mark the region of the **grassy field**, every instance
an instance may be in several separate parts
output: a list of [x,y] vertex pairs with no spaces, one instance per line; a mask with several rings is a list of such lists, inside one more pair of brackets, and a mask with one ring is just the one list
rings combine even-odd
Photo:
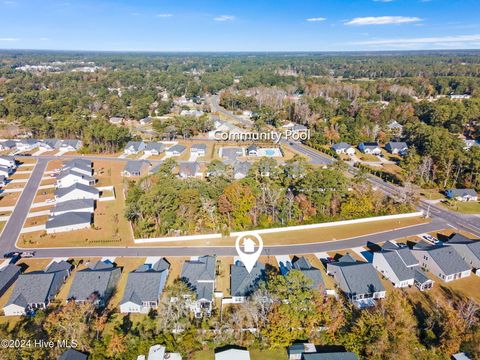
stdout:
[[440,203],[442,206],[450,210],[459,212],[465,214],[480,214],[480,202],[476,201],[465,202],[455,201],[456,202],[447,203]]
[[428,200],[443,200],[445,199],[444,195],[440,193],[438,189],[421,189],[420,191],[420,195],[424,197]]
[[[270,350],[266,350],[250,349],[250,360],[282,360],[287,359],[287,354],[284,349]],[[193,360],[210,360],[214,359],[214,350],[205,350],[195,353]]]
[[[262,234],[264,245],[280,245],[321,242],[343,239],[381,232],[427,223],[428,220],[418,217],[404,219],[375,221],[367,223],[327,227],[322,228],[283,232],[279,233]],[[147,244],[138,244],[138,246],[224,246],[233,245],[235,238],[226,236],[219,239],[196,240],[190,241],[177,241]]]

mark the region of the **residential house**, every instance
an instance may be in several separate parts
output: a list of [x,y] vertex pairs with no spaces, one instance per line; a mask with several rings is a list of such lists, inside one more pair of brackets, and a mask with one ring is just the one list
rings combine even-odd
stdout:
[[347,352],[343,346],[328,345],[330,346],[316,346],[311,343],[295,343],[287,348],[288,359],[291,360],[358,360],[357,356],[351,352]]
[[480,140],[467,139],[463,139],[464,143],[464,145],[463,149],[465,150],[469,150],[473,147],[478,146],[480,146]]
[[200,171],[200,166],[198,162],[183,162],[179,164],[179,176],[182,178],[200,177],[203,175]]
[[74,139],[70,139],[68,140],[63,140],[61,143],[60,148],[61,150],[70,152],[79,150],[83,145],[83,142],[80,140]]
[[332,276],[339,287],[352,302],[357,306],[361,308],[367,306],[375,305],[375,299],[385,298],[386,291],[379,278],[372,264],[363,262],[356,261],[349,253],[339,258],[338,261],[327,264],[327,274]]
[[152,309],[157,309],[159,304],[161,295],[163,291],[168,275],[170,265],[163,257],[154,264],[144,264],[132,272],[129,273],[123,298],[120,304],[120,313],[147,313]]
[[215,288],[216,266],[216,256],[203,256],[195,260],[186,261],[182,270],[181,278],[196,294],[196,298],[191,305],[191,310],[194,311],[196,317],[200,317],[204,314],[210,316],[212,308],[214,288]]
[[477,192],[473,189],[450,189],[446,190],[445,194],[449,199],[453,199],[457,201],[467,202],[470,201],[478,201],[478,196]]
[[226,158],[230,162],[234,162],[238,156],[243,156],[243,149],[238,147],[225,147],[220,149],[220,154],[222,158]]
[[58,216],[66,213],[75,212],[93,213],[95,208],[95,201],[92,199],[76,199],[62,202],[55,204],[54,208],[50,210],[50,216]]
[[308,278],[312,281],[311,287],[315,289],[322,289],[322,290],[326,289],[323,279],[321,271],[317,268],[311,265],[307,258],[303,256],[292,261],[292,268],[300,271]]
[[392,133],[397,136],[398,136],[402,135],[403,131],[403,126],[396,121],[397,120],[392,120],[387,126],[391,133]]
[[378,143],[376,142],[366,142],[365,143],[361,143],[358,147],[360,151],[366,154],[376,155],[380,155],[381,153],[381,149]]
[[165,149],[165,145],[161,143],[157,142],[150,142],[145,144],[144,154],[151,156],[157,156],[161,154],[164,150]]
[[355,149],[349,144],[345,142],[339,142],[341,143],[337,143],[332,146],[332,150],[333,150],[338,154],[344,154],[351,155],[355,154]]
[[73,170],[74,171],[78,173],[80,173],[84,175],[92,176],[93,172],[93,165],[92,161],[85,159],[77,158],[68,161],[63,164],[61,171]]
[[192,155],[194,154],[200,157],[201,156],[205,156],[206,152],[207,146],[206,144],[193,144],[190,148],[190,152]]
[[246,131],[236,126],[229,122],[221,120],[218,117],[214,119],[214,130],[209,131],[208,134],[208,138],[210,139],[221,140],[221,135],[224,134],[231,134],[229,135],[238,134],[244,134]]
[[351,352],[320,352],[316,353],[306,353],[302,354],[301,360],[358,360],[358,358],[355,353]]
[[182,116],[190,116],[199,117],[203,115],[203,111],[194,109],[185,110],[185,109],[180,112],[181,117]]
[[0,156],[0,166],[7,167],[13,169],[17,168],[16,167],[16,161],[14,157],[12,156]]
[[245,178],[248,174],[249,171],[252,166],[252,163],[246,161],[242,162],[240,161],[236,161],[238,162],[235,162],[233,167],[234,177],[237,180]]
[[437,245],[432,246],[428,245],[424,245],[419,243],[414,246],[412,250],[413,255],[418,259],[422,268],[428,271],[442,280],[448,282],[462,278],[467,277],[471,275],[471,270],[469,266],[461,256],[457,252],[453,246]]
[[175,156],[179,156],[185,152],[186,148],[185,146],[178,144],[175,145],[169,148],[165,151],[166,155],[171,157]]
[[71,200],[84,199],[90,199],[95,200],[99,199],[99,192],[96,188],[86,185],[80,183],[76,183],[66,188],[59,188],[55,190],[55,198],[57,203]]
[[153,120],[152,117],[148,116],[146,117],[139,120],[141,121],[139,121],[141,125],[147,125],[151,124]]
[[83,174],[72,169],[71,170],[61,171],[56,177],[57,181],[56,182],[56,188],[64,188],[69,187],[75,183],[79,183],[84,185],[91,186],[95,185],[95,180],[92,176]]
[[76,273],[68,295],[68,299],[80,303],[87,302],[91,302],[98,307],[102,307],[106,305],[116,286],[121,275],[121,269],[117,267],[113,264],[107,261],[99,261],[89,264],[87,268],[81,270]]
[[11,263],[7,265],[0,268],[0,296],[2,296],[9,287],[13,284],[20,274],[21,270],[22,269],[18,266]]
[[453,247],[456,251],[469,266],[476,271],[476,274],[480,275],[478,271],[480,268],[480,240],[473,240],[462,235],[458,233],[454,233],[450,238],[446,245]]
[[232,347],[225,349],[221,350],[219,349],[215,351],[215,360],[250,360],[250,354],[248,350],[243,348]]
[[257,156],[258,147],[254,144],[251,144],[253,145],[248,146],[246,150],[248,156]]
[[46,309],[51,300],[56,296],[62,285],[70,274],[71,264],[65,261],[61,261],[50,263],[45,270],[28,273],[19,275],[14,288],[12,294],[3,309],[5,316],[10,316],[25,315],[37,309]]
[[119,125],[123,123],[124,122],[124,118],[120,117],[111,117],[110,116],[109,121],[111,124]]
[[6,176],[4,175],[0,175],[0,188],[1,188],[6,185],[8,180]]
[[7,141],[0,142],[0,151],[11,150],[15,149],[16,147],[17,142],[12,140],[5,140]]
[[47,221],[46,226],[46,230],[47,234],[50,234],[78,230],[86,228],[90,228],[92,221],[92,213],[84,212],[68,212],[57,215],[50,215]]
[[392,154],[397,155],[401,155],[403,156],[407,154],[408,150],[408,145],[404,142],[388,142],[385,147],[386,150]]
[[123,171],[122,170],[122,175],[126,177],[137,177],[146,175],[151,166],[151,165],[148,161],[144,160],[129,160],[125,165]]
[[295,343],[293,344],[287,348],[287,352],[288,358],[290,360],[299,360],[301,359],[303,354],[311,353],[315,353],[316,352],[316,348],[314,344],[312,343]]
[[50,151],[54,150],[59,149],[61,144],[61,140],[57,139],[45,139],[39,143],[39,149]]
[[40,143],[38,140],[32,139],[21,139],[23,140],[18,141],[16,145],[16,150],[20,152],[29,151],[30,151],[38,147]]
[[[373,255],[373,266],[387,279],[393,283],[394,287],[401,288],[415,285],[415,278],[417,275],[417,281],[421,278],[415,273],[420,271],[419,262],[407,246],[401,246],[396,243],[389,241],[387,241],[383,246],[380,252],[375,252]],[[433,284],[433,281],[424,280],[419,284],[422,290],[428,289],[428,282],[432,288]]]
[[[136,360],[182,360],[182,356],[178,353],[167,353],[165,347],[161,345],[154,345],[150,347],[149,352],[147,358],[143,355],[139,355]],[[235,359],[230,359],[233,360]]]
[[248,297],[259,287],[260,283],[266,281],[266,276],[265,265],[257,261],[251,271],[249,273],[242,262],[239,260],[231,265],[230,278],[230,291],[234,303],[243,303],[247,297]]
[[7,178],[13,173],[13,169],[9,167],[4,166],[0,166],[0,176],[5,176],[3,177]]
[[129,141],[126,145],[124,151],[124,153],[128,155],[132,155],[137,154],[145,149],[146,145],[143,141]]
[[59,360],[87,360],[88,358],[89,357],[85,354],[79,351],[73,349],[69,349],[63,353],[58,359]]

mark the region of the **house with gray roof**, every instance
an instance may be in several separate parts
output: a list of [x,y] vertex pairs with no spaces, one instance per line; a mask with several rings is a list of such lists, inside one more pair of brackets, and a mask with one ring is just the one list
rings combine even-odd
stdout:
[[157,309],[159,304],[161,295],[163,291],[168,275],[170,264],[163,258],[152,264],[143,264],[134,271],[129,273],[122,301],[120,303],[120,313],[141,313],[146,314],[153,309]]
[[259,286],[262,282],[266,281],[266,276],[265,265],[257,261],[251,272],[248,272],[246,268],[242,262],[239,260],[231,265],[230,278],[230,292],[234,303],[243,303],[247,297],[251,295]]
[[95,200],[99,198],[99,190],[93,187],[79,183],[75,183],[69,187],[63,188],[57,188],[54,193],[55,197],[57,203],[71,200],[82,199],[91,199]]
[[119,117],[111,117],[110,116],[109,121],[111,124],[117,124],[115,125],[122,124],[124,120],[124,118],[120,117]]
[[83,229],[91,227],[93,214],[88,212],[79,212],[71,211],[57,215],[50,215],[45,226],[47,234],[51,234],[71,231]]
[[5,140],[7,141],[0,142],[0,151],[8,150],[12,150],[16,148],[16,146],[17,142],[12,140]]
[[450,199],[466,202],[471,201],[478,201],[478,193],[473,189],[449,189],[445,191],[445,195]]
[[62,141],[60,145],[60,149],[64,151],[75,151],[79,150],[83,145],[83,143],[81,140],[75,139],[69,139],[65,140],[62,140]]
[[95,178],[89,175],[75,171],[75,169],[68,169],[61,172],[56,176],[56,184],[57,188],[63,188],[68,187],[76,183],[80,183],[86,185],[91,186],[95,185]]
[[246,152],[248,156],[257,156],[257,153],[258,149],[257,145],[253,144],[252,144],[247,147]]
[[145,149],[146,144],[142,141],[129,141],[126,145],[124,151],[124,153],[128,155],[132,155],[137,154]]
[[202,177],[202,174],[200,171],[200,166],[198,162],[181,162],[179,165],[179,176],[182,178]]
[[197,259],[186,261],[184,264],[181,275],[181,279],[196,293],[196,299],[191,304],[190,308],[194,312],[196,317],[202,317],[204,314],[210,316],[212,308],[214,288],[215,288],[216,268],[216,256],[202,256]]
[[195,154],[200,157],[201,156],[205,156],[207,147],[207,145],[202,143],[203,144],[193,144],[190,148],[190,150],[191,154]]
[[144,160],[129,160],[125,165],[123,170],[122,172],[122,176],[127,177],[137,177],[147,175],[151,165],[148,161]]
[[161,154],[165,149],[165,145],[159,142],[149,142],[145,144],[144,154],[151,156],[157,156]]
[[19,141],[18,141],[16,145],[16,150],[20,152],[26,151],[30,151],[38,147],[40,143],[38,140],[34,139],[23,139]]
[[0,269],[0,296],[2,296],[9,287],[13,284],[20,274],[21,270],[22,269],[18,266],[11,263],[1,268]]
[[0,166],[0,175],[1,175],[7,178],[13,173],[13,169],[5,166]]
[[141,125],[147,125],[152,123],[153,119],[151,116],[147,116],[147,117],[140,119],[139,121]]
[[112,294],[116,286],[121,275],[121,269],[117,267],[113,264],[107,261],[96,261],[98,262],[88,264],[88,267],[77,272],[73,278],[73,282],[68,295],[68,299],[78,303],[91,302],[97,307],[104,307]]
[[388,129],[393,133],[399,136],[402,134],[403,130],[403,126],[396,121],[397,120],[392,120],[387,126]]
[[413,255],[418,259],[421,267],[430,273],[444,281],[447,282],[467,277],[471,275],[471,268],[452,246],[440,245],[436,245],[430,246],[423,245],[419,246],[414,246],[412,250]]
[[374,305],[376,299],[381,299],[386,297],[386,291],[377,274],[372,264],[363,262],[356,261],[352,256],[347,253],[336,261],[327,264],[327,274],[333,277],[338,286],[351,301],[357,306],[361,308]]
[[480,268],[480,240],[473,240],[462,235],[458,233],[454,233],[450,238],[446,245],[453,247],[456,251],[462,258],[471,268],[475,270],[475,273],[480,275],[478,271]]
[[381,148],[377,142],[365,142],[360,144],[359,143],[358,149],[362,152],[366,154],[378,155],[381,154]]
[[88,358],[89,357],[85,354],[79,351],[73,349],[69,349],[63,353],[58,359],[59,360],[87,360]]
[[64,163],[61,170],[61,172],[71,170],[84,175],[91,176],[92,176],[93,172],[93,164],[91,160],[84,159],[78,158],[76,158],[65,162]]
[[397,155],[406,155],[408,152],[408,146],[406,142],[388,142],[385,147],[386,150],[392,154]]
[[321,271],[316,267],[312,266],[308,259],[303,256],[292,261],[292,268],[300,271],[308,278],[312,281],[311,288],[324,291],[326,288],[323,279]]
[[241,179],[245,178],[248,174],[249,171],[253,164],[247,161],[241,162],[243,161],[238,161],[234,163],[233,167],[233,171],[234,179],[238,180]]
[[166,155],[170,157],[174,157],[179,156],[185,152],[186,148],[186,146],[179,144],[177,144],[165,150]]
[[14,157],[13,156],[3,155],[5,156],[0,156],[0,166],[9,167],[7,168],[15,169],[17,163]]
[[341,142],[337,143],[332,146],[332,150],[333,150],[338,154],[343,154],[352,155],[355,153],[355,149],[349,144],[345,142]]
[[39,144],[39,148],[45,150],[52,150],[59,149],[61,144],[61,140],[57,139],[43,139]]
[[323,352],[321,353],[306,353],[302,354],[301,360],[358,360],[358,357],[352,352]]
[[56,296],[62,285],[70,274],[71,264],[65,261],[51,262],[45,270],[28,273],[19,275],[14,288],[12,294],[3,309],[5,316],[13,316],[24,315],[38,309],[46,309],[51,300]]
[[73,212],[84,212],[92,214],[95,208],[95,201],[92,199],[78,199],[74,200],[71,200],[63,202],[57,203],[54,208],[50,210],[50,216],[58,216],[66,213]]
[[[415,277],[419,278],[416,272],[421,271],[419,262],[406,245],[401,246],[394,242],[387,241],[379,252],[375,252],[373,255],[373,261],[372,263],[376,270],[380,272],[385,278],[392,282],[393,285],[398,288],[402,288],[415,285]],[[422,290],[427,289],[427,279],[420,284]],[[431,287],[434,282],[430,280]]]
[[251,360],[249,350],[242,348],[241,348],[235,346],[231,346],[233,347],[229,347],[215,350],[215,359],[213,360]]
[[232,162],[236,160],[237,157],[242,156],[244,155],[243,150],[242,148],[236,147],[224,147],[219,150],[220,152],[220,156],[227,159]]

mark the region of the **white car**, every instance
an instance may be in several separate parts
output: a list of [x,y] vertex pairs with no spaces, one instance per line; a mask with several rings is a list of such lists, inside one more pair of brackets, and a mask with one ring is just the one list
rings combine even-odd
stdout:
[[420,238],[427,242],[431,244],[435,245],[440,243],[440,241],[434,237],[428,234],[423,234],[419,236],[422,237]]

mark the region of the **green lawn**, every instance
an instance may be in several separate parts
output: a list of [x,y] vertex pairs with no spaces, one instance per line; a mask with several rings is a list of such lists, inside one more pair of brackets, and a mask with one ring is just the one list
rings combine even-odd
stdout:
[[[265,350],[251,349],[250,354],[251,360],[282,360],[287,359],[287,355],[286,350],[282,349],[272,350]],[[214,350],[204,350],[199,352],[195,353],[194,360],[214,360]]]
[[445,199],[444,195],[440,193],[438,189],[421,189],[420,191],[420,195],[424,196],[427,200],[441,200]]
[[466,214],[480,214],[480,202],[470,201],[472,202],[462,202],[456,201],[451,203],[451,205],[445,204],[441,204],[443,205],[449,209],[455,211]]

